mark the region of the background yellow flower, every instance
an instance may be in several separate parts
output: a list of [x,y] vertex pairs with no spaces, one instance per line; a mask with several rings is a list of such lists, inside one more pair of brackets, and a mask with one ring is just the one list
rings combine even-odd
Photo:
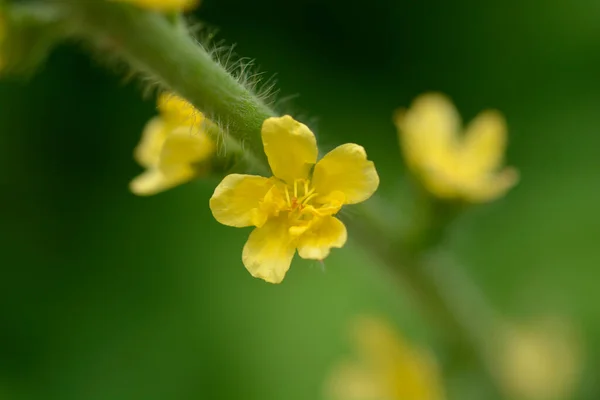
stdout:
[[204,172],[208,168],[206,164],[212,157],[216,148],[215,144],[206,132],[206,126],[212,122],[205,119],[203,115],[186,101],[175,96],[162,94],[159,98],[158,105],[161,115],[152,119],[145,127],[141,140],[134,152],[134,157],[141,166],[145,167],[146,171],[131,181],[130,186],[131,191],[138,195],[152,195],[189,181]]
[[574,398],[574,394],[582,374],[585,350],[579,332],[564,317],[552,316],[503,327],[499,332],[500,343],[497,356],[497,365],[500,380],[511,399],[544,400],[557,400]]
[[486,202],[501,196],[517,182],[518,174],[514,168],[502,168],[506,142],[506,124],[501,114],[496,111],[485,111],[478,115],[462,132],[460,117],[448,98],[438,93],[428,93],[417,98],[409,110],[400,110],[396,113],[395,122],[398,129],[401,146],[407,164],[422,181],[425,187],[438,197],[450,199],[462,199],[473,202]]
[[326,385],[326,398],[333,400],[441,400],[445,398],[440,372],[434,359],[428,351],[410,343],[396,331],[384,320],[372,317],[363,317],[357,321],[354,328],[353,337],[357,353],[356,360],[343,362],[334,369],[330,378]]

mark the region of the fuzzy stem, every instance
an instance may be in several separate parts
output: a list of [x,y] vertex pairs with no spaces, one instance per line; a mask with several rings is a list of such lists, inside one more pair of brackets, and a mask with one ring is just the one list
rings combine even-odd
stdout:
[[66,3],[73,14],[71,19],[74,34],[90,41],[100,50],[118,54],[126,60],[137,70],[149,75],[162,85],[188,100],[221,126],[231,136],[262,162],[267,163],[260,138],[261,127],[264,120],[276,114],[257,97],[257,96],[240,83],[222,66],[213,60],[210,54],[185,32],[177,28],[164,16],[130,6],[104,1],[82,0],[73,0]]

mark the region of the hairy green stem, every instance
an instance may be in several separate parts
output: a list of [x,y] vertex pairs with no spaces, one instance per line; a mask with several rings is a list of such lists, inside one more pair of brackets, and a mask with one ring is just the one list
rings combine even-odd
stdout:
[[250,151],[261,161],[266,162],[260,138],[261,127],[264,120],[276,114],[254,94],[239,82],[222,66],[215,62],[208,51],[202,47],[189,35],[166,18],[158,14],[137,9],[131,6],[104,1],[90,0],[65,1],[72,13],[72,28],[75,34],[91,42],[99,50],[118,54],[130,63],[133,68],[153,78],[160,84],[173,91],[191,102],[217,123],[233,138]]

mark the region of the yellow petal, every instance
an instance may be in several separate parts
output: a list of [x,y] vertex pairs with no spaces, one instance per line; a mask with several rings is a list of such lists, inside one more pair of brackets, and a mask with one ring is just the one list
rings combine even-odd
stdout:
[[367,156],[363,147],[355,144],[344,144],[336,148],[327,154],[316,164],[313,175],[313,184],[316,190],[319,195],[326,196],[331,192],[338,191],[344,194],[346,204],[353,204],[361,202],[369,198],[376,190],[379,184],[379,178],[373,162],[367,160]]
[[465,133],[461,157],[462,165],[466,173],[474,176],[481,174],[489,173],[499,168],[503,161],[507,138],[507,134],[506,123],[502,115],[496,111],[484,111],[477,116],[468,126]]
[[261,228],[255,228],[244,247],[242,257],[243,262],[248,271],[255,277],[260,278],[271,283],[280,283],[283,279],[291,264],[295,251],[295,245],[293,239],[289,234],[289,228],[287,216],[281,217],[268,220]]
[[299,238],[298,245],[298,252],[301,257],[306,259],[323,260],[328,256],[332,247],[339,248],[343,247],[347,239],[347,233],[345,225],[338,219],[334,217],[329,216],[322,218],[314,224]]
[[271,182],[275,183],[267,192],[263,200],[259,204],[259,208],[252,211],[252,223],[257,227],[262,227],[269,217],[278,216],[281,210],[287,206],[283,193],[278,186],[274,179],[271,179]]
[[310,205],[306,207],[306,209],[321,217],[335,215],[342,207],[346,202],[346,197],[344,193],[339,191],[334,191],[325,196],[320,196],[314,201],[318,204],[317,208]]
[[167,93],[163,93],[158,98],[157,103],[159,111],[165,120],[172,126],[184,125],[188,126],[193,125],[199,126],[206,121],[204,114],[199,111],[190,103],[186,100],[173,94]]
[[194,171],[190,168],[183,167],[177,170],[172,169],[168,175],[155,168],[150,169],[133,179],[130,183],[130,190],[135,194],[141,196],[147,196],[156,194],[191,180],[194,176]]
[[448,157],[454,152],[460,123],[460,117],[452,103],[446,96],[436,93],[429,93],[420,96],[415,100],[409,110],[397,112],[395,118],[395,123],[398,129],[403,153],[408,164],[411,168],[419,170],[423,169],[434,168],[447,162]]
[[293,184],[295,179],[307,179],[310,170],[316,161],[318,153],[315,136],[307,126],[298,122],[291,117],[287,115],[282,117],[275,117],[265,120],[262,127],[262,140],[269,164],[273,173],[277,178],[281,179],[289,184]]
[[139,143],[134,150],[134,159],[141,165],[148,168],[158,165],[163,145],[168,134],[166,127],[162,118],[156,116],[147,123],[142,134],[142,137]]
[[236,227],[254,226],[259,226],[265,223],[267,216],[265,213],[276,213],[278,202],[283,200],[275,193],[271,190],[275,185],[275,180],[259,176],[235,174],[230,174],[224,178],[222,182],[216,188],[213,195],[210,200],[210,207],[213,215],[217,221],[225,225]]
[[511,188],[516,185],[519,179],[519,174],[517,170],[513,168],[508,167],[497,173],[492,174],[480,181],[462,188],[466,200],[476,203],[488,202],[496,199],[502,196]]
[[110,0],[115,1],[133,4],[139,7],[161,12],[181,11],[185,11],[190,10],[198,6],[201,0]]
[[213,141],[207,134],[202,131],[193,130],[189,127],[181,127],[174,130],[165,140],[160,155],[160,168],[164,170],[184,164],[192,164],[201,162],[210,158],[216,149]]

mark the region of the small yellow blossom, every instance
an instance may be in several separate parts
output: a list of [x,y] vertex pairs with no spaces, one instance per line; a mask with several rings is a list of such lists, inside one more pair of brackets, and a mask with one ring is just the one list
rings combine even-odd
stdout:
[[232,174],[225,177],[215,190],[210,202],[210,207],[216,220],[225,225],[236,227],[256,226],[243,249],[242,259],[245,266],[252,275],[272,283],[281,283],[289,267],[297,248],[300,258],[321,260],[327,257],[332,247],[339,248],[345,244],[347,237],[346,226],[334,216],[344,204],[355,204],[366,200],[374,193],[380,183],[373,162],[368,161],[364,148],[355,144],[344,144],[334,149],[317,162],[318,150],[315,137],[308,127],[289,116],[266,119],[262,127],[262,142],[274,177],[268,178],[259,176]]
[[152,195],[189,181],[202,172],[205,163],[210,160],[215,151],[215,144],[205,131],[210,122],[188,102],[175,96],[162,94],[159,98],[158,105],[160,116],[154,118],[146,125],[140,142],[134,152],[134,157],[139,164],[147,170],[130,182],[130,190],[137,195]]
[[417,98],[410,109],[397,111],[394,119],[399,132],[399,136],[404,156],[409,167],[422,181],[425,187],[436,196],[446,199],[460,199],[475,203],[490,201],[499,197],[518,182],[518,172],[512,168],[502,168],[507,136],[505,120],[499,112],[490,110],[480,113],[465,129],[464,134],[460,134],[461,126],[460,116],[449,99],[439,93],[428,93]]
[[161,12],[184,11],[188,11],[198,6],[201,0],[110,0],[115,1],[133,4],[139,7],[156,11]]
[[582,371],[583,358],[582,343],[575,329],[565,319],[558,317],[546,318],[519,326],[513,326],[501,330],[501,344],[498,349],[498,371],[500,375],[500,380],[509,398],[533,400],[553,400],[573,398],[574,393]]
[[335,368],[332,375],[325,388],[326,398],[334,400],[441,400],[445,398],[439,370],[434,358],[426,351],[410,344],[383,321],[375,318],[365,318],[358,322],[355,332],[355,340],[358,353],[358,361],[346,361]]

